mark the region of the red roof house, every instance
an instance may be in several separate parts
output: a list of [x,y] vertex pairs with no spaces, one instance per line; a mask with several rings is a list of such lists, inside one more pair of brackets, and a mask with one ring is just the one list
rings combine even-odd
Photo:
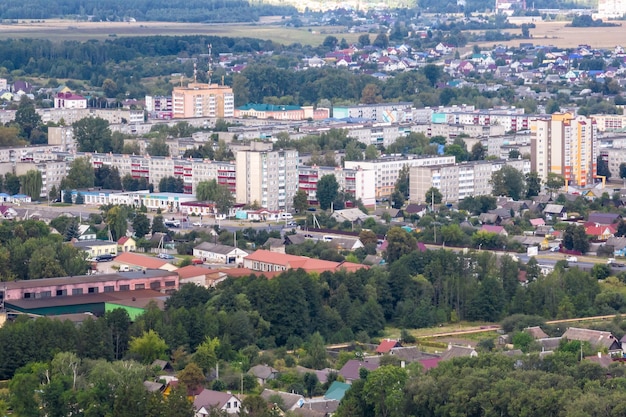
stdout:
[[401,347],[401,344],[396,340],[389,339],[385,339],[380,342],[380,343],[376,350],[376,353],[381,354],[390,353],[391,349],[397,347]]

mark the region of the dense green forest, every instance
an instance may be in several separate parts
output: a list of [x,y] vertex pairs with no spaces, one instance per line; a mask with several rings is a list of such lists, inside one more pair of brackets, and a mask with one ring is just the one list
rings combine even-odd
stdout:
[[296,9],[291,6],[277,6],[257,3],[253,5],[244,0],[212,0],[192,1],[176,0],[166,1],[138,0],[131,2],[120,0],[108,0],[105,5],[95,0],[76,1],[72,0],[53,0],[49,1],[35,0],[18,1],[14,0],[5,0],[0,5],[0,19],[42,19],[74,17],[99,21],[119,21],[130,18],[140,21],[212,22],[248,22],[257,21],[260,16],[277,15],[281,16],[292,15],[296,13]]

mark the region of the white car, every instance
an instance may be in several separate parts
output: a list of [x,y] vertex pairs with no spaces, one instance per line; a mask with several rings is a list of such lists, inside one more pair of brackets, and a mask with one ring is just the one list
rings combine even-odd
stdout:
[[578,261],[577,257],[573,256],[567,256],[566,259],[567,262],[573,263],[577,263]]
[[192,225],[194,226],[198,226],[196,227],[202,226],[202,223],[200,222],[193,222]]

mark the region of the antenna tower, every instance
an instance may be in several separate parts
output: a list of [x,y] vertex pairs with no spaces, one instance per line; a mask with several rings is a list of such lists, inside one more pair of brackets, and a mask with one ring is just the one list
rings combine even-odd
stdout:
[[208,44],[209,57],[207,58],[209,59],[208,64],[208,69],[207,74],[208,82],[209,86],[211,83],[211,79],[213,71],[212,70],[212,44]]
[[198,82],[197,81],[197,65],[195,61],[193,65],[194,66],[193,73],[194,79],[194,83]]

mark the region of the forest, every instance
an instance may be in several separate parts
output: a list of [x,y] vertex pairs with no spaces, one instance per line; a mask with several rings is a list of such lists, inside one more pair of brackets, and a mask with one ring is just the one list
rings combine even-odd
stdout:
[[18,1],[14,0],[5,0],[0,5],[0,19],[40,19],[63,18],[69,17],[97,21],[121,21],[132,17],[138,21],[163,21],[213,23],[222,22],[250,22],[257,21],[260,16],[289,16],[296,13],[296,8],[287,5],[279,6],[258,3],[252,4],[245,0],[206,0],[186,1],[180,0],[162,1],[138,0],[131,2],[120,0],[111,0],[106,2],[106,7],[100,2],[93,0],[88,0],[79,2],[72,0],[53,0],[49,1],[35,0]]

